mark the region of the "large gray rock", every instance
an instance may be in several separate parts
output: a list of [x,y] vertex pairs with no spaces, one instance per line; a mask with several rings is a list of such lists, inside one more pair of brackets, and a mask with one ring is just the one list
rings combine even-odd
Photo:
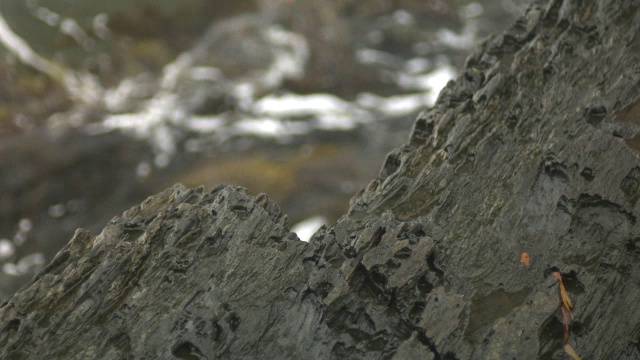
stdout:
[[[560,272],[574,305],[569,344],[586,359],[639,359],[640,355],[640,233],[637,222],[640,193],[640,147],[637,136],[640,129],[640,11],[630,1],[554,1],[534,4],[506,34],[489,39],[470,56],[461,77],[444,89],[436,106],[417,118],[409,143],[389,154],[378,178],[353,199],[349,213],[305,243],[289,232],[286,218],[267,196],[249,197],[239,188],[219,187],[209,193],[176,185],[113,219],[97,237],[81,229],[45,270],[0,308],[0,350],[6,359],[438,359],[565,359],[559,286],[552,272]],[[524,251],[532,258],[528,266],[519,261]]]

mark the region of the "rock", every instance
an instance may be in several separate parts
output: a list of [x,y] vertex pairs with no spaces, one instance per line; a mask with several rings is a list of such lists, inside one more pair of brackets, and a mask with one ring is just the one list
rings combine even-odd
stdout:
[[[97,237],[82,229],[34,279],[0,308],[0,346],[3,358],[14,359],[156,359],[301,359],[566,359],[565,342],[586,359],[640,359],[638,331],[640,320],[640,230],[637,223],[640,180],[638,89],[640,54],[636,38],[640,25],[632,4],[599,0],[576,3],[556,0],[534,2],[523,17],[504,34],[486,40],[467,60],[464,72],[443,90],[436,105],[419,116],[408,143],[389,153],[378,177],[352,199],[350,211],[329,228],[321,228],[307,244],[296,239],[278,206],[264,195],[250,197],[240,188],[222,185],[209,193],[176,185],[113,219]],[[560,274],[574,308],[571,323],[563,313],[556,272]],[[520,263],[522,253],[528,253],[531,264]]]

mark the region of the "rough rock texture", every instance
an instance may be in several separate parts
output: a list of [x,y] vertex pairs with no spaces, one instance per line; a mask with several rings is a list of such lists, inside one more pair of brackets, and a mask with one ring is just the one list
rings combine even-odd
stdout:
[[[506,34],[489,39],[470,56],[462,76],[444,89],[436,106],[418,117],[409,143],[390,153],[377,179],[353,199],[350,211],[333,226],[318,231],[310,243],[303,243],[288,231],[287,222],[277,206],[263,194],[253,199],[235,187],[220,187],[209,193],[176,185],[112,220],[98,237],[81,229],[45,270],[0,308],[0,357],[10,359],[440,359],[565,359],[557,279],[550,273],[559,271],[574,305],[570,344],[584,359],[639,359],[640,355],[640,235],[639,225],[640,167],[638,133],[640,129],[640,11],[633,1],[554,1],[535,3]],[[519,261],[523,251],[531,256],[529,267]]]

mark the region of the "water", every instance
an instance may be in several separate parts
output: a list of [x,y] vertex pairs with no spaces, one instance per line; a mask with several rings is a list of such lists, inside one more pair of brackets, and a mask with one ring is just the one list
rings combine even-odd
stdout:
[[[230,183],[246,186],[251,194],[265,192],[279,202],[294,224],[307,218],[312,226],[329,223],[346,211],[349,197],[375,176],[386,152],[405,141],[416,112],[435,103],[439,91],[456,72],[479,39],[510,24],[518,5],[509,1],[468,2],[406,1],[404,8],[394,7],[390,1],[355,3],[287,1],[93,1],[51,0],[46,2],[2,0],[0,11],[7,23],[2,36],[7,49],[0,64],[0,78],[6,90],[0,92],[0,188],[4,189],[0,205],[0,297],[9,295],[57,252],[79,226],[98,232],[111,217],[177,181],[190,186]],[[301,233],[312,234],[312,228],[301,226]]]

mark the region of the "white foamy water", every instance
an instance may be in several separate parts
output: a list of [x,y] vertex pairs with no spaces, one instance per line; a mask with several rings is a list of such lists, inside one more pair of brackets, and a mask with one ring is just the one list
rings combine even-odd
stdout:
[[315,216],[304,220],[294,225],[291,229],[292,232],[295,232],[302,241],[308,242],[316,231],[322,226],[327,224],[327,220],[321,216]]
[[[0,16],[0,41],[25,63],[61,81],[71,96],[84,104],[103,108],[106,112],[102,120],[84,125],[79,113],[54,114],[49,122],[54,126],[67,122],[75,126],[83,126],[89,136],[117,130],[148,141],[156,153],[155,166],[166,166],[180,149],[179,143],[183,141],[193,145],[192,137],[214,135],[208,139],[223,142],[235,137],[252,136],[284,140],[318,131],[348,131],[368,123],[411,114],[434,104],[440,91],[455,75],[455,69],[445,61],[433,61],[423,57],[403,57],[380,49],[364,47],[353,52],[356,60],[364,64],[379,66],[386,70],[376,76],[383,76],[405,92],[394,96],[383,96],[365,92],[358,95],[354,101],[348,101],[330,93],[300,94],[279,91],[285,80],[304,77],[310,52],[306,37],[283,28],[267,16],[244,15],[214,24],[191,49],[182,53],[166,65],[158,78],[146,73],[122,80],[113,88],[104,88],[95,76],[62,67],[38,55],[28,44],[12,31]],[[69,35],[83,47],[92,47],[95,40],[74,21],[38,5],[31,10],[35,17]],[[472,20],[459,32],[443,29],[436,34],[436,40],[452,48],[466,48],[475,40],[475,26]],[[225,98],[234,106],[216,114],[198,115],[193,110],[199,99]],[[418,26],[411,12],[399,9],[389,15],[390,21],[401,26]],[[96,39],[109,37],[110,31],[106,26],[107,14],[97,14],[94,20]],[[471,20],[483,12],[482,6],[473,3],[460,10],[463,17]],[[385,34],[379,31],[378,40],[383,42]],[[247,66],[244,71],[237,71],[237,66]],[[189,146],[190,151],[197,151],[198,146]],[[236,68],[229,68],[229,63],[235,63]]]
[[0,239],[0,261],[3,261],[8,259],[12,257],[15,253],[15,246],[13,242],[8,239]]

